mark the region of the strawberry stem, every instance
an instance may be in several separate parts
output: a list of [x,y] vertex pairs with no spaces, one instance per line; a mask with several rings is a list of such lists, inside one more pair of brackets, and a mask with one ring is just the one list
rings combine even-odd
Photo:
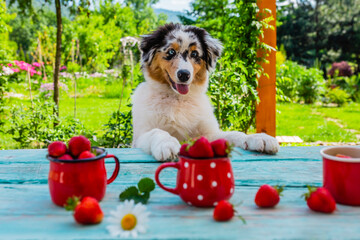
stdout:
[[237,217],[244,223],[242,224],[246,224],[246,220],[240,215],[237,215]]

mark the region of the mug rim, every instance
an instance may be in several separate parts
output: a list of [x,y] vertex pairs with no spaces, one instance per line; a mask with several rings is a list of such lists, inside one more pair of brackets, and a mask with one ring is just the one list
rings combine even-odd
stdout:
[[103,148],[95,146],[90,148],[94,149],[98,149],[102,151],[102,153],[92,158],[78,159],[68,160],[64,160],[58,159],[53,157],[48,154],[46,156],[47,159],[52,162],[65,163],[82,163],[86,162],[95,161],[103,158],[107,155],[107,151]]
[[331,149],[341,148],[356,149],[360,151],[360,149],[359,147],[351,146],[333,146],[331,147],[327,147],[320,150],[320,153],[324,159],[325,159],[342,162],[355,163],[360,163],[360,158],[344,158],[338,157],[331,155],[330,155],[325,152]]
[[228,157],[220,157],[204,158],[194,158],[181,155],[178,155],[179,159],[182,158],[187,159],[185,160],[196,161],[200,161],[213,160],[211,161],[218,160],[230,160],[230,158]]

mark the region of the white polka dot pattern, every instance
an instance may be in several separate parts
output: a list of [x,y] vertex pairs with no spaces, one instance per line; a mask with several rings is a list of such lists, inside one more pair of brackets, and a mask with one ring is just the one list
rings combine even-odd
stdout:
[[213,187],[216,187],[217,186],[217,182],[215,181],[213,181],[212,184]]
[[229,178],[231,178],[231,173],[229,171],[227,174],[228,179]]
[[203,196],[202,195],[198,195],[197,198],[200,202],[201,201],[203,200]]
[[184,163],[185,168],[188,168],[189,167],[189,163],[187,162]]
[[183,186],[184,189],[187,189],[188,186],[187,183],[184,183]]
[[232,187],[230,190],[230,193],[233,193],[234,191],[234,189]]
[[216,167],[216,163],[214,162],[213,161],[210,165],[211,168],[215,168]]
[[203,176],[199,174],[198,176],[197,174],[197,180],[202,181],[203,180]]

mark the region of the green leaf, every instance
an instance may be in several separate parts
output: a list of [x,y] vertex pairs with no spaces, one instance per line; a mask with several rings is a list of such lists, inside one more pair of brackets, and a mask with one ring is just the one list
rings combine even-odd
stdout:
[[155,184],[153,180],[149,178],[143,178],[139,181],[138,186],[140,192],[148,193],[154,190],[155,188]]
[[80,198],[79,197],[73,196],[74,197],[69,197],[64,205],[65,210],[70,211],[74,211],[76,207],[80,202]]
[[139,191],[138,190],[135,186],[132,186],[126,189],[121,193],[120,193],[119,197],[120,201],[123,201],[133,199],[135,197],[139,195]]

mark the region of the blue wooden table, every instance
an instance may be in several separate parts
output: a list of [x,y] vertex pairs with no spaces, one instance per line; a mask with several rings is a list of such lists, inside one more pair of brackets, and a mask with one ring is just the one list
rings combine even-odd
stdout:
[[[338,205],[338,209],[333,215],[328,215],[312,212],[308,209],[304,200],[300,197],[306,190],[306,185],[322,186],[322,164],[319,152],[322,147],[282,147],[277,155],[271,156],[237,149],[241,154],[234,153],[232,159],[236,188],[231,202],[244,202],[235,209],[248,221],[246,225],[236,218],[229,222],[221,223],[213,221],[212,216],[213,209],[204,209],[191,207],[182,202],[179,197],[164,191],[158,187],[151,193],[148,209],[151,213],[147,233],[138,236],[142,239],[261,239],[360,239],[360,208]],[[52,203],[48,192],[47,177],[50,163],[45,158],[46,150],[2,150],[0,154],[0,239],[109,239],[110,237],[106,229],[107,223],[105,219],[101,224],[93,226],[82,226],[75,223],[70,213]],[[119,205],[118,194],[129,186],[134,185],[143,177],[149,177],[154,179],[154,173],[159,164],[151,156],[144,154],[140,149],[108,149],[109,153],[114,154],[120,159],[121,169],[118,178],[108,186],[106,196],[100,204],[106,216]],[[280,184],[286,186],[279,205],[274,209],[258,209],[254,203],[254,197],[258,187],[263,184]],[[161,174],[161,181],[170,186],[175,186],[176,170],[168,169]],[[107,166],[108,172],[112,171],[113,164],[108,161]]]

